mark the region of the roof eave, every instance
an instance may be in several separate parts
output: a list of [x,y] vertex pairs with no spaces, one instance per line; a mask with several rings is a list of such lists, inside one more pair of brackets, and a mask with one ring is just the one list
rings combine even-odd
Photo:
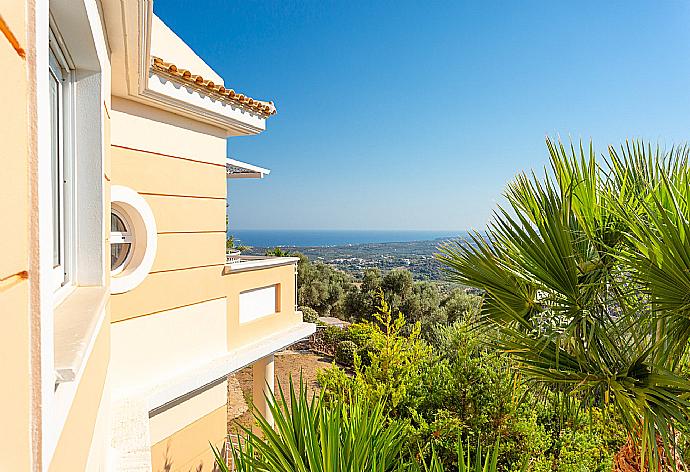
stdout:
[[[233,159],[227,157],[226,162],[226,175],[228,179],[255,178],[261,179],[270,174],[271,170],[257,166]],[[231,172],[230,168],[240,168],[244,170],[241,172]]]
[[256,113],[251,113],[240,106],[221,105],[219,101],[199,93],[194,93],[179,84],[175,84],[167,77],[152,70],[152,62],[150,51],[153,12],[151,0],[134,0],[130,2],[122,2],[118,0],[102,0],[111,55],[112,71],[112,91],[113,95],[142,103],[224,129],[228,136],[257,135],[266,129],[266,118]]

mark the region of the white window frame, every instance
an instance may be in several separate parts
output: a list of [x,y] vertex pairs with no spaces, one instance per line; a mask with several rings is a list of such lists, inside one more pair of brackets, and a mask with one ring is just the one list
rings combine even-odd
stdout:
[[155,218],[151,209],[144,197],[131,188],[119,185],[111,185],[111,209],[116,209],[125,216],[124,222],[129,223],[130,230],[133,234],[133,242],[130,248],[129,260],[121,266],[121,271],[115,273],[111,272],[110,287],[113,294],[128,292],[140,285],[148,275],[153,266],[157,249],[157,232]]
[[[52,283],[56,301],[63,299],[71,290],[74,282],[75,253],[74,228],[75,219],[74,210],[74,176],[75,164],[74,141],[74,75],[69,56],[56,28],[51,25],[49,34],[49,80],[56,80],[58,84],[58,151],[58,171],[57,175],[59,215],[58,220],[58,229],[60,246],[57,264],[53,261]],[[51,186],[55,186],[56,180],[51,171]],[[51,195],[55,189],[51,187]],[[52,227],[53,235],[56,228]],[[51,212],[56,211],[52,207]]]
[[120,243],[129,243],[130,245],[128,252],[122,264],[113,270],[111,268],[111,275],[116,276],[122,272],[126,268],[130,261],[134,252],[135,237],[134,230],[134,225],[131,221],[126,212],[120,209],[116,204],[112,204],[111,208],[111,212],[117,216],[123,223],[128,231],[123,232],[111,230],[110,237],[110,245]]
[[[36,96],[37,201],[36,224],[38,228],[38,279],[40,318],[40,372],[41,382],[39,392],[41,405],[39,433],[42,438],[38,453],[40,460],[37,467],[45,471],[49,468],[72,408],[73,403],[81,387],[89,360],[98,342],[98,334],[108,322],[106,307],[109,267],[106,252],[106,220],[111,214],[106,200],[108,183],[105,176],[108,112],[110,100],[110,63],[104,21],[99,0],[36,0],[33,18],[27,26],[35,37],[35,69],[29,68],[30,81],[36,85],[30,92]],[[69,183],[64,187],[65,207],[65,278],[58,289],[54,283],[52,178],[50,73],[51,51],[71,79],[64,85],[69,89],[63,91],[65,176]],[[58,353],[64,362],[66,350],[76,351],[73,365],[60,364],[60,368],[73,368],[74,379],[60,379],[56,362]],[[108,399],[105,390],[100,404]]]

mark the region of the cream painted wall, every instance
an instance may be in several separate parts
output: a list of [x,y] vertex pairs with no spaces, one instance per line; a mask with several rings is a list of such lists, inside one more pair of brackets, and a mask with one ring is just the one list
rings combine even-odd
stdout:
[[[196,233],[166,233],[158,235],[158,244],[156,258],[151,272],[171,271],[186,268],[206,266],[222,266],[225,261],[224,251],[226,236],[224,231],[220,232]],[[194,247],[193,251],[188,249]]]
[[178,115],[153,108],[149,106],[121,98],[112,97],[111,124],[111,141],[113,145],[139,150],[180,157],[201,162],[207,162],[225,166],[226,152],[226,136],[225,131]]
[[227,352],[227,343],[226,300],[222,298],[150,315],[113,323],[111,327],[112,341],[110,371],[113,396],[120,397],[171,378],[188,368],[194,367],[219,357]]
[[226,207],[225,162],[225,135],[212,127],[135,102],[114,98],[111,114],[112,158],[111,167],[112,183],[129,187],[143,195],[153,212],[159,237],[160,247],[149,275],[139,286],[130,291],[112,296],[112,320],[117,321],[201,303],[225,297],[221,276],[225,260],[225,215]]
[[141,285],[128,292],[111,296],[111,322],[117,322],[131,318],[140,317],[221,298],[226,296],[221,275],[223,270],[223,266],[204,267],[160,272],[149,274]]
[[[176,158],[150,152],[143,152],[117,146],[113,146],[112,151],[112,164],[115,172],[113,176],[120,185],[125,185],[146,194],[192,196],[214,198],[225,200],[226,196],[226,171],[225,164],[213,164],[195,161],[183,156]],[[185,178],[192,175],[194,178]]]
[[211,413],[201,418],[180,431],[154,445],[151,449],[153,472],[183,471],[210,472],[214,471],[214,462],[212,453],[209,446],[209,442],[221,447],[225,438],[227,427],[227,408],[223,406]]
[[[5,118],[0,129],[0,140],[3,144],[3,157],[2,184],[0,188],[0,212],[11,231],[3,231],[0,241],[6,250],[0,252],[0,311],[2,315],[0,327],[0,367],[3,372],[4,382],[12,387],[3,390],[3,400],[0,404],[0,415],[3,425],[0,429],[0,470],[30,470],[32,466],[32,440],[31,431],[33,419],[31,409],[33,371],[30,354],[32,345],[30,326],[30,282],[27,278],[30,269],[29,252],[30,231],[29,226],[30,207],[29,168],[31,162],[29,153],[28,112],[30,105],[28,98],[29,84],[27,80],[27,59],[21,57],[4,35],[0,35],[0,68],[3,72],[3,85],[0,89],[0,100]],[[27,18],[28,9],[26,1],[20,0],[13,2],[5,2],[0,9],[0,13],[10,31],[14,34],[21,48],[28,50],[29,41],[27,28],[30,22]]]

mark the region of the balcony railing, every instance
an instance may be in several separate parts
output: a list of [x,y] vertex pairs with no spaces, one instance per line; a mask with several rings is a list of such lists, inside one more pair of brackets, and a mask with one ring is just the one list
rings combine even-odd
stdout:
[[241,252],[238,250],[229,250],[226,255],[226,264],[229,264],[241,262]]
[[229,251],[226,256],[226,270],[231,272],[238,271],[242,271],[266,268],[270,267],[286,265],[296,265],[300,258],[294,257],[260,256],[252,255],[244,255],[237,251]]

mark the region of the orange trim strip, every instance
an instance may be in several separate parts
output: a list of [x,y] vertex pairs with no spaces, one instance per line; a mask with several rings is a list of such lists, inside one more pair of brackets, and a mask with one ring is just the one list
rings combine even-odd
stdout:
[[134,148],[129,147],[115,144],[111,144],[112,147],[118,148],[150,154],[165,157],[167,157],[184,160],[197,163],[210,165],[226,168],[226,164],[220,164],[202,161],[197,160],[189,158],[151,151]]
[[172,272],[202,268],[216,267],[223,266],[226,264],[224,263],[216,263],[218,264],[213,264],[196,266],[186,267],[173,269],[169,269],[154,271],[150,271],[149,274],[165,273]]
[[26,52],[21,46],[13,33],[0,14],[0,29],[6,38],[15,50],[18,55],[23,59],[26,59]]
[[[167,308],[160,310],[144,314],[137,315],[126,318],[120,319],[121,320],[112,321],[111,324],[134,319],[142,317],[156,314],[177,309],[192,306],[211,301],[219,300],[228,297],[226,296],[222,296],[214,298],[200,301],[193,303]],[[117,296],[116,294],[112,296]]]
[[164,234],[199,234],[204,233],[202,234],[211,233],[226,233],[226,231],[224,230],[206,230],[204,231],[168,231],[160,232],[156,233],[159,235]]
[[0,279],[0,293],[7,290],[18,284],[22,281],[28,279],[28,271],[21,271],[21,272],[4,277]]
[[190,198],[205,199],[222,200],[226,200],[226,197],[201,196],[193,195],[188,195],[166,194],[162,193],[144,192],[138,192],[139,194],[144,195],[156,196],[171,197]]

